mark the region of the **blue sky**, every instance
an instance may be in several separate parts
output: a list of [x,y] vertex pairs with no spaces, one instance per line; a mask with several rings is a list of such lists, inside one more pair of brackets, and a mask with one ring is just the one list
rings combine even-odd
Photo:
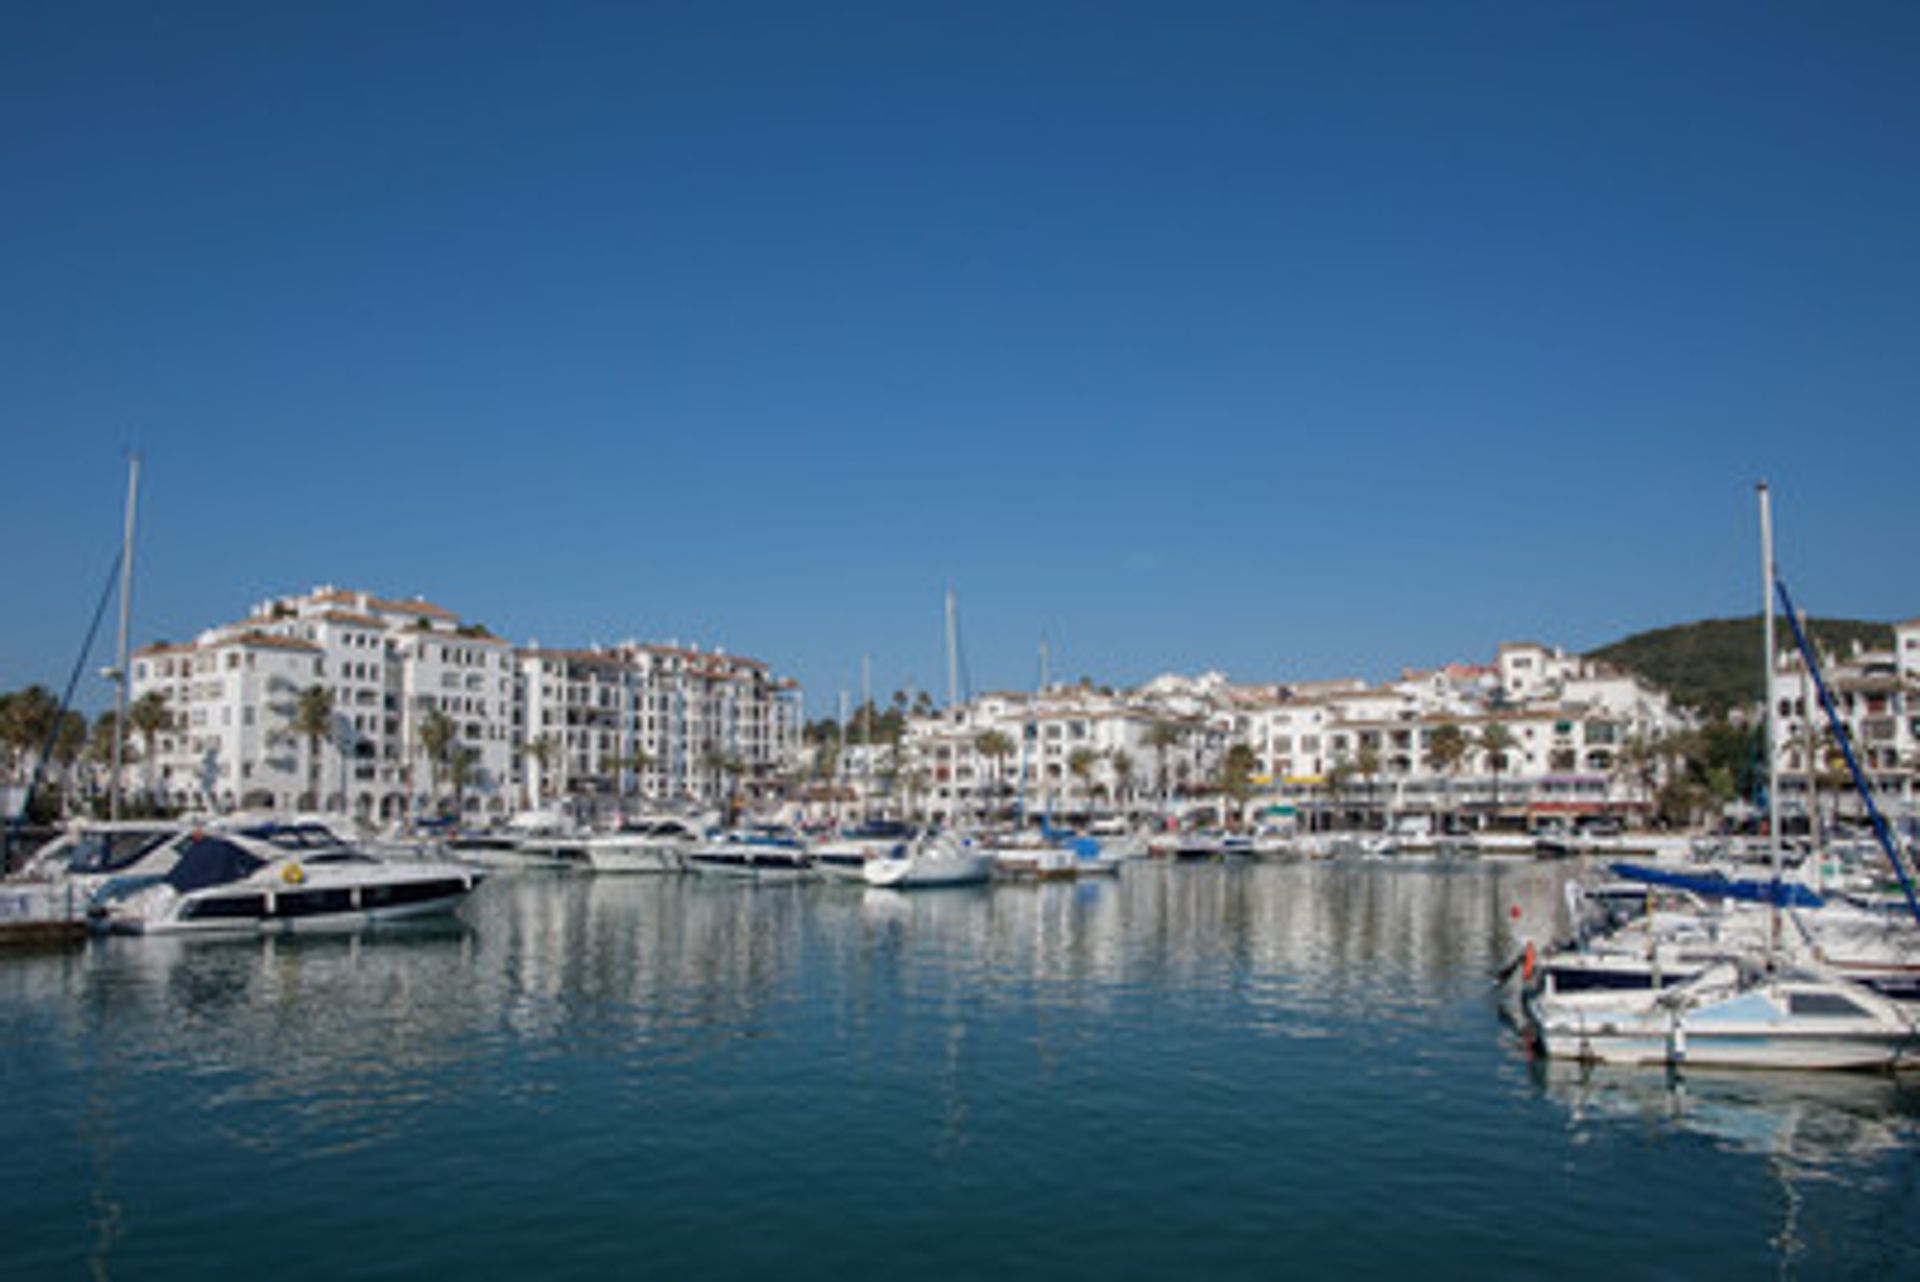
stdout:
[[11,588],[0,638],[0,688],[64,680],[116,546],[126,450],[145,456],[135,640],[183,639],[265,597],[329,582],[433,599],[518,641],[694,640],[767,659],[828,711],[871,654],[875,686],[944,689],[942,590],[956,587],[974,687],[1031,685],[1043,632],[1061,677],[1132,683],[1164,670],[1223,669],[1245,681],[1359,675],[1486,657],[1508,638],[1587,649],[1639,629],[1758,608],[1753,481],[1773,481],[1784,571],[1815,613],[1886,619],[1920,616],[1912,497],[1920,440],[1920,8],[1907,4],[1211,3],[12,4],[0,5],[0,411],[9,483],[0,518]]

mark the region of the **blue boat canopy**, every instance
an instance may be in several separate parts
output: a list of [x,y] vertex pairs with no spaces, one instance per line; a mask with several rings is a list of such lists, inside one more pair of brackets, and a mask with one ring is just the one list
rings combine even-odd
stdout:
[[1704,897],[1762,903],[1773,903],[1783,907],[1819,908],[1824,904],[1823,898],[1804,885],[1771,880],[1729,878],[1718,872],[1694,874],[1676,872],[1624,862],[1614,862],[1610,868],[1621,878],[1690,891]]

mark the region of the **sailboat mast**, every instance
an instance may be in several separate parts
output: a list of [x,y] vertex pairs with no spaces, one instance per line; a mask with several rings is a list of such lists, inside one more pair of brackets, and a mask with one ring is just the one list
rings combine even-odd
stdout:
[[949,585],[946,594],[946,627],[948,682],[948,704],[950,709],[957,707],[959,702],[958,679],[957,603],[953,588]]
[[1779,901],[1782,873],[1778,762],[1773,733],[1777,711],[1775,640],[1776,622],[1775,597],[1775,567],[1769,486],[1763,481],[1757,486],[1760,512],[1764,613],[1764,672],[1763,695],[1765,703],[1760,724],[1760,745],[1767,762],[1767,816],[1770,864],[1773,892],[1771,898],[1770,942],[1777,953],[1781,930]]
[[129,644],[133,554],[140,464],[139,453],[130,454],[128,486],[125,505],[119,598],[118,634],[115,667],[115,713],[109,815],[115,822],[121,818],[122,774],[127,726],[130,675],[129,662]]

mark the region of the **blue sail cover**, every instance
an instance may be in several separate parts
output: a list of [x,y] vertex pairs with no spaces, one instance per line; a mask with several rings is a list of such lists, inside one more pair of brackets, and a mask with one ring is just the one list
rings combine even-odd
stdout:
[[1729,878],[1718,872],[1699,874],[1681,873],[1623,862],[1611,864],[1611,870],[1622,878],[1689,891],[1704,897],[1763,903],[1773,903],[1783,907],[1819,908],[1825,901],[1805,885],[1770,880]]

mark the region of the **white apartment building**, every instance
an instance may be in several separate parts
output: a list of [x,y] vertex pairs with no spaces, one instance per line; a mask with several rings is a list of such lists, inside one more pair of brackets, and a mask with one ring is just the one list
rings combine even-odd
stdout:
[[1060,687],[1037,694],[993,693],[929,716],[912,717],[908,724],[904,766],[920,795],[919,811],[944,822],[1011,813],[1015,808],[1066,815],[1150,805],[1205,778],[1227,737],[1221,721],[1197,715],[1204,706],[1185,688],[1177,693],[1183,712],[1170,712],[1136,695],[1115,695],[1080,687]]
[[629,643],[609,649],[524,649],[518,656],[524,698],[517,730],[525,759],[525,802],[532,807],[563,802],[583,811],[604,812],[650,802],[683,801],[716,804],[765,792],[797,761],[802,709],[797,683],[773,677],[765,663],[715,650]]
[[[1821,655],[1820,670],[1862,769],[1882,804],[1895,803],[1902,814],[1913,814],[1916,774],[1920,774],[1920,619],[1895,624],[1892,648],[1884,651],[1858,648],[1845,657]],[[1809,777],[1827,776],[1836,783],[1846,775],[1823,707],[1797,650],[1783,652],[1775,683],[1777,701],[1773,743],[1781,779],[1781,798],[1792,807],[1803,807],[1810,792]],[[1841,813],[1859,814],[1861,807],[1851,786],[1829,786]]]
[[[1400,681],[1375,687],[1358,680],[1243,686],[1218,673],[1162,676],[1133,691],[1112,694],[1077,688],[1051,690],[1038,697],[996,693],[909,723],[909,769],[923,776],[926,812],[936,818],[1006,811],[1012,791],[1023,788],[1030,809],[1051,801],[1057,812],[1180,808],[1213,788],[1230,746],[1243,744],[1253,753],[1255,795],[1249,810],[1279,808],[1301,814],[1468,813],[1478,822],[1522,825],[1586,814],[1636,811],[1651,804],[1644,785],[1623,769],[1622,748],[1636,737],[1652,741],[1684,724],[1664,694],[1631,675],[1538,644],[1502,645],[1495,663],[1404,673]],[[1433,760],[1434,732],[1444,724],[1457,727],[1470,750],[1448,771]],[[981,751],[988,731],[997,732],[1001,755]],[[1497,757],[1484,746],[1490,734],[1507,742]]]
[[[511,647],[435,604],[322,587],[304,595],[261,603],[246,619],[202,633],[192,644],[150,646],[134,656],[131,691],[134,700],[153,690],[166,700],[173,723],[144,767],[162,801],[190,809],[326,809],[374,823],[428,811],[459,792],[469,815],[504,815],[511,805],[514,758],[511,731],[516,690]],[[435,711],[450,718],[455,749],[468,761],[458,788],[423,753],[420,727]],[[313,685],[329,691],[333,729],[317,746],[296,727],[299,699]]]

